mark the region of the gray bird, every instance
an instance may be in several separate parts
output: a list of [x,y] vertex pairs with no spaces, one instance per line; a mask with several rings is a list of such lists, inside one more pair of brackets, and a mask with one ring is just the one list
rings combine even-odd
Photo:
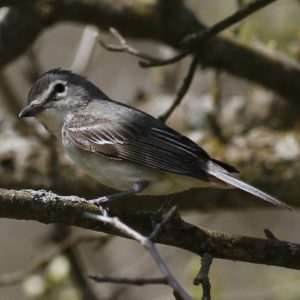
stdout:
[[29,117],[36,116],[41,123],[62,142],[66,152],[75,163],[85,169],[87,173],[103,185],[113,188],[122,192],[104,197],[98,198],[98,204],[125,195],[137,193],[143,195],[166,195],[176,193],[193,188],[209,187],[224,188],[236,187],[275,205],[290,209],[288,205],[236,177],[238,172],[234,167],[210,157],[208,153],[188,138],[173,130],[157,119],[141,111],[111,99],[93,84],[85,78],[69,71],[58,69],[54,69],[47,72],[40,77],[31,89],[28,96],[28,105],[20,112],[19,117]]

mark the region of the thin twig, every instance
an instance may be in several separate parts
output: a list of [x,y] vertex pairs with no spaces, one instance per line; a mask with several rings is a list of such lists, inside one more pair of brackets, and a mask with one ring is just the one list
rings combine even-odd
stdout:
[[170,58],[166,59],[159,58],[148,54],[143,53],[132,46],[126,40],[116,28],[110,27],[109,30],[112,35],[116,38],[120,45],[108,44],[105,41],[100,39],[99,41],[102,47],[109,51],[116,52],[120,52],[127,53],[143,60],[138,62],[140,66],[146,68],[159,66],[163,66],[175,63],[182,59],[188,55],[190,51],[184,51]]
[[150,239],[142,235],[133,229],[122,222],[116,217],[101,216],[99,215],[88,213],[84,214],[89,217],[97,220],[102,222],[106,224],[110,224],[111,226],[127,236],[137,241],[147,250],[154,260],[171,287],[178,292],[179,295],[185,300],[192,300],[192,299],[177,281],[169,270],[166,264],[159,254],[155,246]]
[[[110,27],[109,30],[112,35],[116,38],[119,43],[119,45],[108,44],[104,41],[103,40],[99,40],[100,43],[102,47],[110,51],[115,52],[122,52],[130,54],[148,62],[155,63],[160,63],[161,59],[152,56],[147,54],[142,53],[132,46],[128,44],[128,43],[118,30],[114,28]],[[140,64],[143,65],[143,63],[141,60]]]
[[[242,8],[232,15],[218,23],[208,28],[197,33],[194,33],[185,37],[182,44],[192,46],[188,44],[196,43],[199,48],[199,43],[203,43],[219,33],[225,29],[238,22],[259,9],[276,0],[257,0]],[[194,75],[199,58],[199,52],[194,58],[192,62],[187,76],[184,80],[182,85],[179,90],[176,98],[174,102],[170,108],[165,114],[160,117],[161,120],[164,121],[168,118],[173,111],[180,103],[187,92],[189,88]]]
[[155,240],[159,234],[163,226],[173,217],[177,210],[177,206],[173,206],[166,214],[158,224],[157,224],[152,232],[148,237],[149,240],[154,241],[156,241]]
[[188,72],[181,85],[176,95],[176,97],[174,101],[168,110],[162,115],[158,118],[162,121],[165,122],[170,116],[176,108],[178,106],[179,106],[189,89],[195,74],[197,67],[199,59],[199,55],[195,55],[190,65]]
[[155,67],[164,66],[176,63],[186,57],[194,51],[195,45],[199,51],[199,46],[202,46],[205,42],[209,40],[213,37],[229,27],[239,22],[243,19],[260,9],[277,0],[256,0],[246,5],[230,16],[212,26],[198,32],[187,35],[182,41],[182,45],[187,49],[183,50],[178,54],[170,58],[166,59],[157,58],[147,54],[141,52],[129,45],[119,32],[115,28],[110,28],[111,34],[119,41],[120,45],[108,45],[103,41],[100,40],[101,45],[108,50],[118,52],[125,52],[140,58],[143,60],[139,62],[141,67],[147,68],[150,67]]
[[186,51],[182,51],[174,56],[167,59],[158,59],[157,57],[157,62],[153,61],[154,62],[149,61],[139,62],[140,66],[145,68],[156,67],[164,66],[176,63],[189,55],[192,52],[189,50],[184,50]]
[[202,44],[226,29],[235,24],[239,22],[260,9],[271,3],[277,0],[255,0],[241,8],[233,14],[221,21],[212,26],[198,32],[190,34],[183,39],[182,44],[186,47],[197,47],[202,46]]
[[[148,5],[143,1],[142,9],[136,9],[136,5],[126,5],[124,1],[109,1],[105,0],[91,1],[71,1],[67,0],[46,2],[52,3],[46,14],[43,5],[44,1],[27,1],[33,4],[24,6],[24,0],[15,0],[16,6],[7,13],[0,23],[1,38],[6,43],[1,43],[0,52],[0,67],[4,66],[21,55],[43,31],[57,23],[66,20],[73,22],[87,23],[95,25],[99,28],[107,28],[107,21],[110,20],[112,25],[121,27],[125,36],[141,39],[147,39],[164,43],[179,51],[183,50],[179,43],[182,38],[182,32],[191,33],[201,29],[203,25],[191,10],[186,7],[185,1],[181,1],[180,9],[176,10],[169,1],[173,9],[166,10],[162,16],[160,5]],[[245,47],[225,38],[216,38],[207,46],[205,55],[201,56],[201,63],[207,66],[220,69],[234,75],[257,83],[276,92],[285,97],[287,101],[297,106],[300,93],[299,76],[299,68],[279,58],[275,59],[258,51]],[[13,0],[0,0],[1,5],[10,5]],[[262,68],[266,72],[259,72]],[[271,76],[264,76],[269,72]],[[170,32],[165,32],[167,27]]]
[[140,286],[154,284],[161,284],[168,285],[168,282],[166,278],[143,278],[139,277],[135,278],[121,277],[115,277],[103,275],[91,275],[88,277],[99,283],[112,283],[123,284],[136,285]]
[[201,258],[201,267],[199,272],[195,278],[193,283],[195,284],[193,285],[197,285],[201,284],[202,285],[203,293],[202,300],[210,300],[211,298],[210,292],[211,288],[211,287],[208,275],[209,273],[210,267],[212,263],[213,258],[211,254],[207,253],[204,253]]
[[77,244],[84,242],[88,242],[97,240],[101,239],[102,243],[103,244],[109,241],[110,236],[102,236],[97,233],[91,233],[87,234],[86,232],[81,235],[73,235],[69,237],[40,255],[35,257],[30,266],[20,271],[4,274],[0,276],[0,286],[18,284],[28,276],[36,271],[40,268],[46,265],[55,257],[64,251],[71,246]]

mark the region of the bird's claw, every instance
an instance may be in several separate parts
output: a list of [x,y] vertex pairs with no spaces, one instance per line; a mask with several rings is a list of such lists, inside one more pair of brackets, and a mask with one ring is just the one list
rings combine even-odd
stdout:
[[109,208],[107,206],[108,201],[109,201],[108,197],[105,196],[94,199],[90,200],[89,201],[89,202],[99,207],[101,214],[106,217],[109,215]]
[[156,230],[155,229],[161,222],[163,218],[163,211],[156,211],[156,213],[155,211],[151,217],[151,220],[152,230]]
[[102,196],[104,197],[100,197],[95,199],[89,200],[89,202],[97,206],[102,206],[106,204],[109,200],[107,196]]

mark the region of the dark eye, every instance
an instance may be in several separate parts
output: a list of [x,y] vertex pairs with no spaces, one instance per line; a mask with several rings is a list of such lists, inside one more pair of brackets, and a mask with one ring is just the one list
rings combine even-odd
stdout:
[[63,83],[59,83],[55,85],[54,89],[55,93],[60,94],[58,93],[63,93],[65,90],[65,85],[61,84]]

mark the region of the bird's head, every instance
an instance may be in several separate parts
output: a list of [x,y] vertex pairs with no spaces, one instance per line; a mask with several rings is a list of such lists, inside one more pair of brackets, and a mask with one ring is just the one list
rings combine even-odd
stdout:
[[58,69],[53,69],[41,75],[29,92],[27,100],[27,106],[23,108],[18,117],[37,117],[47,128],[56,135],[58,130],[60,132],[66,117],[83,109],[93,100],[108,99],[98,88],[85,78],[69,71]]

